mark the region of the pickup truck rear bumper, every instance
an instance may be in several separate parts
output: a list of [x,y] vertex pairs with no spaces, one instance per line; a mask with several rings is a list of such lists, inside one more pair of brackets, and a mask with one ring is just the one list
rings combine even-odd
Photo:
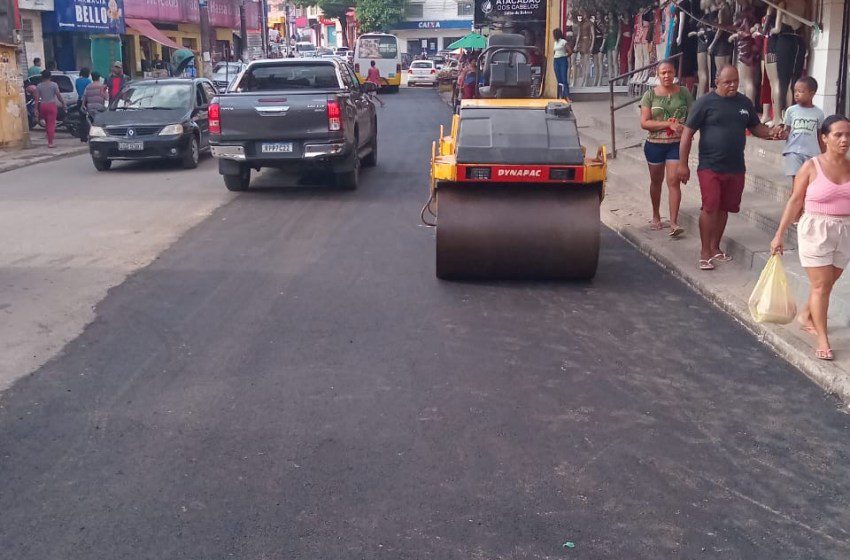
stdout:
[[[308,159],[332,157],[345,155],[348,146],[343,142],[338,143],[305,143],[302,148],[302,155],[303,159]],[[212,145],[211,149],[213,157],[241,162],[247,162],[249,157],[246,153],[245,147],[241,145]],[[269,160],[276,162],[290,162],[295,158],[276,158]],[[251,162],[264,159],[262,157],[254,156],[250,156]]]
[[219,170],[221,174],[237,174],[242,167],[246,166],[257,169],[269,167],[294,170],[316,168],[320,167],[337,172],[348,171],[352,166],[353,147],[343,141],[336,142],[313,142],[295,143],[292,153],[270,153],[264,154],[258,153],[254,143],[231,143],[211,142],[211,154],[219,160]]

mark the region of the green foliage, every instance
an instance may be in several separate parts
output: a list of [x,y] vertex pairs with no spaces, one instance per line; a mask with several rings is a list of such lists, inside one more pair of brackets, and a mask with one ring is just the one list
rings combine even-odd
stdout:
[[388,31],[396,24],[404,18],[404,11],[406,0],[358,0],[356,8],[357,18],[362,32]]

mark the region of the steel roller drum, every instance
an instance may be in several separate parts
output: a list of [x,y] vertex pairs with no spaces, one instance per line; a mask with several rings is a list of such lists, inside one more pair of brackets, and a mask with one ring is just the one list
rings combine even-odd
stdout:
[[600,241],[600,185],[556,185],[522,184],[475,186],[471,185],[445,184],[437,189],[436,273],[440,279],[590,279],[596,274]]

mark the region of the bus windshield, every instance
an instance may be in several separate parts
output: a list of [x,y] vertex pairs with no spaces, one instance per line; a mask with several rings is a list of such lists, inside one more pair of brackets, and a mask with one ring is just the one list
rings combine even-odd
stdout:
[[392,36],[362,36],[359,40],[359,49],[358,54],[359,58],[374,59],[393,59],[397,57],[398,53],[397,39]]

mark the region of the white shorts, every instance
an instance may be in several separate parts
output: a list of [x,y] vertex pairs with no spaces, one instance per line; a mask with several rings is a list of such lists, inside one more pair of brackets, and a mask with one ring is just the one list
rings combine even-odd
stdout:
[[833,266],[837,268],[844,269],[850,261],[850,216],[834,216],[806,213],[801,218],[797,226],[798,242],[798,248],[801,265],[806,268],[813,267]]

